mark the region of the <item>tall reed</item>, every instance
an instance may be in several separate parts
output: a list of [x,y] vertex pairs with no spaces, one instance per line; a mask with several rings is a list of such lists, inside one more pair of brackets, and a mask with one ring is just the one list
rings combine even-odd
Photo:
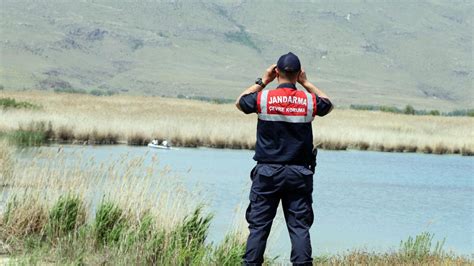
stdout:
[[[172,145],[193,147],[200,146],[227,148],[252,149],[255,145],[255,132],[257,119],[255,115],[244,115],[231,104],[218,104],[182,99],[115,95],[110,97],[95,97],[88,95],[57,94],[42,92],[0,92],[7,97],[44,106],[39,110],[11,109],[2,112],[0,116],[0,132],[12,132],[19,129],[20,125],[28,124],[32,121],[52,121],[55,140],[63,142],[69,141],[81,144],[95,144],[128,143],[132,145],[143,145],[152,139],[169,140]],[[341,110],[337,109],[324,118],[316,117],[313,123],[314,135],[314,144],[326,149],[344,150],[349,149],[374,150],[388,152],[420,152],[425,153],[474,155],[474,117],[415,116],[374,111]]]
[[13,177],[14,163],[14,148],[9,145],[6,140],[4,140],[0,139],[0,187],[4,186],[5,184],[10,182]]
[[[195,201],[197,195],[187,191],[181,186],[176,184],[175,177],[154,165],[145,165],[142,157],[132,158],[125,156],[107,166],[96,162],[91,158],[86,158],[80,153],[66,156],[60,149],[59,152],[38,152],[32,160],[25,160],[17,163],[8,155],[9,160],[13,168],[12,178],[5,180],[2,195],[6,196],[7,202],[0,214],[0,241],[10,256],[23,262],[40,264],[50,261],[62,264],[78,263],[115,265],[136,264],[205,264],[216,263],[222,259],[222,254],[215,250],[232,249],[225,243],[216,246],[206,241],[212,215],[204,211],[204,207]],[[232,259],[233,264],[239,262],[242,253]],[[243,239],[232,240],[234,244],[239,241],[243,245]],[[5,143],[1,146],[9,149],[9,145]]]

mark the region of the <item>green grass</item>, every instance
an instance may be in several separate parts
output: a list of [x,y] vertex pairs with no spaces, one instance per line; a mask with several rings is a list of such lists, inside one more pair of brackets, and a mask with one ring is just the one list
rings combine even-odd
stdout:
[[443,250],[443,246],[445,242],[445,238],[441,241],[437,241],[433,249],[432,245],[434,236],[435,235],[428,232],[424,232],[414,237],[410,237],[405,241],[401,241],[400,246],[399,252],[401,257],[408,261],[422,261],[431,256],[443,256],[444,252]]
[[113,91],[107,90],[105,91],[97,89],[93,89],[88,93],[94,96],[111,96],[115,94],[116,94],[118,93]]
[[59,93],[81,94],[89,94],[95,96],[111,96],[117,94],[117,92],[115,91],[108,90],[92,89],[89,91],[82,89],[69,87],[63,88],[65,87],[56,87],[58,88],[54,88],[54,92]]
[[121,235],[127,227],[127,224],[123,212],[124,211],[112,202],[102,202],[98,208],[95,219],[94,226],[94,232],[96,240],[100,243],[105,245],[110,244],[114,244],[119,240]]
[[68,195],[60,197],[56,203],[52,207],[49,213],[49,218],[48,222],[46,226],[46,233],[50,240],[54,242],[55,240],[69,235],[76,232],[79,227],[85,223],[85,213],[84,206],[82,202],[78,196],[70,195]]
[[4,110],[12,108],[13,109],[39,109],[42,107],[40,106],[29,102],[23,101],[16,101],[15,99],[11,98],[0,98],[0,108],[4,109]]
[[[8,249],[8,256],[17,263],[34,264],[42,264],[46,263],[75,265],[79,264],[108,265],[240,265],[245,249],[245,239],[236,231],[228,233],[220,243],[206,243],[212,216],[204,212],[203,207],[199,206],[179,223],[171,228],[161,227],[156,218],[147,210],[137,217],[127,215],[128,211],[112,201],[102,201],[98,207],[94,219],[85,219],[84,203],[79,196],[68,194],[60,197],[49,209],[38,199],[12,197],[8,203],[5,211],[0,216],[0,240]],[[414,237],[409,237],[400,243],[399,249],[391,252],[372,252],[361,250],[348,251],[340,254],[327,254],[314,257],[314,265],[366,265],[380,264],[415,265],[424,264],[429,265],[438,264],[461,265],[473,263],[472,259],[447,252],[443,248],[445,240],[434,242],[434,234],[424,232]],[[277,265],[285,261],[277,257],[265,259],[267,265]]]
[[458,109],[460,110],[455,110],[450,112],[444,113],[445,115],[450,116],[467,116],[474,117],[474,109]]
[[54,138],[54,134],[51,122],[39,121],[33,121],[26,125],[20,125],[19,129],[13,131],[5,134],[6,138],[13,144],[20,146],[39,146],[45,144]]
[[218,104],[227,104],[234,103],[235,101],[235,99],[222,98],[211,97],[203,96],[187,96],[182,94],[178,94],[177,97],[179,99],[189,99],[196,100],[213,103]]
[[[72,128],[63,126],[53,128],[51,121],[32,121],[29,123],[20,125],[18,129],[6,132],[0,132],[0,138],[7,139],[11,144],[22,147],[35,146],[39,146],[51,143],[51,142],[64,143],[70,143],[75,142],[83,144],[85,143],[90,144],[118,144],[118,134],[108,132],[103,134],[98,132],[97,130],[92,130],[92,132],[81,134],[74,134]],[[146,145],[148,142],[143,139],[141,145]],[[138,145],[139,144],[131,143],[133,145]]]
[[438,115],[445,116],[465,116],[474,117],[474,109],[460,109],[447,112],[441,112],[438,110],[423,110],[415,109],[412,105],[408,105],[403,109],[398,108],[394,106],[389,106],[369,105],[351,104],[349,109],[360,110],[375,111],[379,111],[393,113],[411,115],[425,115],[440,116]]
[[83,89],[70,88],[66,88],[58,87],[59,88],[54,88],[54,92],[59,93],[63,93],[80,94],[87,94],[87,91]]
[[59,93],[81,94],[89,94],[95,96],[111,96],[117,94],[119,93],[116,91],[109,90],[91,89],[88,91],[84,89],[80,88],[73,88],[71,87],[67,88],[63,88],[59,87],[61,88],[54,88],[54,92]]
[[37,131],[21,130],[17,130],[9,134],[9,137],[14,144],[21,146],[39,146],[43,144],[47,141],[46,136],[44,133],[45,132]]
[[[206,242],[212,214],[204,214],[202,207],[198,207],[194,212],[184,218],[181,223],[170,229],[160,228],[156,222],[156,218],[149,213],[145,213],[139,217],[130,217],[126,215],[126,211],[110,201],[104,201],[99,206],[94,219],[86,223],[84,219],[83,208],[84,204],[77,196],[67,195],[58,199],[50,209],[47,216],[44,206],[38,209],[38,202],[27,201],[23,202],[16,200],[10,202],[6,212],[2,214],[0,222],[0,240],[10,247],[11,252],[9,256],[24,263],[42,264],[48,262],[53,262],[59,264],[73,264],[138,265],[166,264],[179,265],[239,265],[244,249],[244,243],[237,234],[229,234],[221,244],[217,245]],[[21,221],[28,221],[28,214],[33,214],[29,218],[42,217],[42,219],[34,219],[34,230],[30,230]],[[32,210],[43,210],[40,215],[31,212]],[[24,220],[18,218],[24,216]]]
[[245,252],[245,247],[246,249],[245,243],[239,240],[239,238],[236,233],[232,234],[232,233],[227,235],[223,241],[214,251],[213,256],[216,264],[221,265],[229,266],[234,265],[240,261],[242,256]]

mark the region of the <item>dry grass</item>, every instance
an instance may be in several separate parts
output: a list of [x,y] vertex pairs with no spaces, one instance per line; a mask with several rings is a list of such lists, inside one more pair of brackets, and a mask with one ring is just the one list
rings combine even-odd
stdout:
[[5,184],[12,181],[13,176],[14,154],[14,149],[10,146],[8,144],[5,140],[0,140],[0,187],[1,187]]
[[436,255],[428,255],[418,259],[408,258],[397,252],[387,253],[378,253],[363,251],[353,251],[340,255],[333,255],[323,256],[315,258],[313,265],[472,265],[472,261],[464,257],[452,254]]
[[[4,143],[0,145],[0,154],[8,154],[9,178],[0,179],[0,191],[10,199],[18,199],[17,204],[24,206],[38,204],[50,204],[43,207],[49,209],[52,203],[57,201],[61,196],[69,194],[78,195],[86,204],[86,209],[94,208],[103,199],[115,202],[132,216],[138,216],[145,211],[154,210],[153,214],[160,219],[160,226],[164,227],[173,226],[196,207],[197,202],[190,198],[196,198],[199,191],[193,192],[187,191],[177,177],[171,174],[168,168],[159,167],[158,159],[154,154],[150,164],[143,164],[147,154],[142,157],[131,157],[125,154],[119,159],[112,161],[108,161],[106,165],[102,163],[98,163],[94,157],[86,157],[81,150],[69,155],[64,154],[62,149],[43,151],[38,151],[33,159],[27,160],[14,159],[11,155],[14,148]],[[19,217],[28,217],[28,214],[14,213]],[[29,212],[29,208],[19,208]],[[0,214],[2,209],[0,204]]]
[[225,252],[234,252],[231,261],[239,261],[245,243],[242,234],[228,233],[228,241],[218,245],[205,243],[212,215],[202,210],[197,192],[185,191],[183,184],[165,168],[159,167],[155,156],[150,164],[144,164],[144,160],[148,155],[141,157],[131,157],[126,154],[116,161],[109,161],[106,165],[95,162],[94,158],[85,158],[82,152],[67,155],[61,149],[57,151],[38,151],[32,159],[15,159],[10,155],[13,148],[2,142],[0,150],[8,152],[9,163],[13,169],[11,178],[2,180],[0,188],[1,196],[6,202],[0,204],[0,254],[6,254],[12,258],[12,263],[41,265],[45,264],[64,265],[191,265],[219,265],[230,258]]
[[[81,143],[109,143],[126,142],[130,144],[141,145],[153,138],[170,140],[175,146],[205,146],[223,148],[239,148],[252,149],[255,145],[256,116],[243,114],[237,111],[233,105],[221,105],[195,101],[155,97],[127,96],[96,97],[87,95],[59,94],[40,92],[0,92],[0,97],[9,97],[21,101],[26,101],[43,106],[42,110],[29,110],[19,109],[3,111],[0,117],[0,132],[6,132],[18,129],[22,125],[35,121],[51,121],[56,140],[65,141],[75,141]],[[322,118],[316,117],[314,124],[314,142],[322,148],[340,150],[351,149],[372,150],[392,152],[417,152],[443,154],[448,153],[470,155],[474,154],[474,119],[467,117],[414,116],[368,111],[336,110],[328,116]]]

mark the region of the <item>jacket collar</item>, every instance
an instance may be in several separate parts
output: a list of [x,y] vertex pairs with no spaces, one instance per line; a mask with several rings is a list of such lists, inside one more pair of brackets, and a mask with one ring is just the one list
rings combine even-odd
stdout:
[[279,84],[277,88],[286,88],[297,89],[295,84],[291,83],[281,83],[283,84]]

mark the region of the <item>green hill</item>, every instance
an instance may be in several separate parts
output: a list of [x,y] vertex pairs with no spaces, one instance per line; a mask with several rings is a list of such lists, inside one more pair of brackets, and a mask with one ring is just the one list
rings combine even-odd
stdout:
[[410,104],[418,108],[456,109],[473,107],[472,68],[472,23],[473,5],[471,1],[394,1],[382,3],[378,1],[358,1],[351,4],[344,1],[320,1],[304,3],[258,1],[239,1],[212,3],[205,1],[138,2],[132,1],[12,1],[1,0],[0,5],[1,40],[0,83],[7,89],[77,89],[109,91],[121,93],[176,96],[180,95],[234,98],[282,54],[291,51],[299,55],[310,78],[330,95],[338,105],[368,104],[404,106]]

